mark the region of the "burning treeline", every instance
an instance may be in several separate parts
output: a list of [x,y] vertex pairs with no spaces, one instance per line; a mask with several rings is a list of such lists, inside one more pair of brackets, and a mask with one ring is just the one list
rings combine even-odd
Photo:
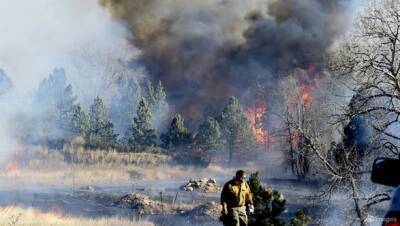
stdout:
[[[131,166],[133,162],[119,157],[128,152],[150,152],[170,156],[176,162],[198,166],[238,160],[256,160],[255,156],[274,151],[285,154],[285,159],[298,179],[316,178],[331,182],[329,193],[343,188],[351,193],[357,208],[363,198],[356,195],[362,188],[362,173],[374,153],[371,149],[368,122],[383,114],[371,115],[366,114],[383,108],[374,106],[382,102],[369,100],[376,97],[362,78],[352,84],[349,90],[335,82],[341,81],[326,64],[325,57],[331,51],[342,34],[347,31],[346,23],[350,1],[322,0],[219,0],[192,1],[182,0],[101,0],[102,10],[108,10],[114,21],[130,32],[128,50],[139,49],[138,53],[126,62],[118,57],[104,56],[101,66],[112,64],[112,69],[100,86],[89,81],[71,79],[69,69],[57,68],[39,85],[29,101],[35,111],[12,112],[6,119],[15,122],[10,132],[21,144],[28,145],[2,166],[8,173],[17,174],[19,165],[23,165],[22,156],[34,146],[45,146],[46,156],[56,153],[57,159],[68,165],[87,163],[91,158],[78,159],[82,156],[100,156],[92,159],[102,161],[111,153],[110,162]],[[13,75],[10,80],[5,73],[0,73],[0,105],[6,105],[14,100]],[[349,56],[336,59],[331,54],[328,58],[343,67],[349,63],[366,62],[366,60],[339,62]],[[83,95],[75,90],[95,88],[102,91],[92,95]],[[346,90],[350,97],[343,97],[337,102],[332,101],[338,94],[343,95]],[[363,220],[363,210],[357,210],[359,220]],[[383,122],[392,116],[383,115]],[[400,71],[383,68],[385,72]],[[349,84],[350,76],[343,79]],[[110,152],[92,149],[115,150]],[[370,79],[381,84],[379,79]]]
[[[277,131],[284,120],[276,115],[289,109],[293,111],[298,103],[304,109],[311,108],[319,81],[325,78],[323,57],[335,40],[346,28],[343,21],[346,16],[346,1],[281,1],[270,0],[234,1],[182,1],[178,0],[164,1],[123,1],[101,0],[102,5],[111,11],[114,16],[124,21],[132,33],[131,44],[140,49],[139,62],[146,68],[149,78],[127,76],[124,72],[117,76],[111,75],[110,91],[105,90],[102,98],[96,98],[90,103],[78,103],[74,90],[67,78],[69,72],[57,67],[48,78],[42,81],[33,101],[41,110],[28,120],[30,127],[18,128],[18,140],[33,144],[45,144],[55,147],[65,144],[78,143],[89,148],[115,148],[123,150],[138,150],[143,146],[159,146],[163,148],[189,149],[189,157],[210,161],[212,154],[222,149],[230,151],[229,160],[235,152],[249,151],[257,143],[257,149],[269,150],[271,145],[280,141],[282,133]],[[288,77],[294,78],[293,96],[289,98],[280,90]],[[207,136],[210,132],[217,139],[211,143]],[[229,100],[230,95],[239,98]],[[9,162],[7,168],[16,165]]]

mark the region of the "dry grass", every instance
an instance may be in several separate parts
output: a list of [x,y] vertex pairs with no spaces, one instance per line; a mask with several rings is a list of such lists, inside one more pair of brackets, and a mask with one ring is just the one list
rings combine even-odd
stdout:
[[[25,156],[27,166],[31,168],[41,168],[48,167],[50,168],[59,167],[61,163],[63,165],[69,165],[72,163],[78,165],[108,166],[112,167],[116,167],[129,165],[144,166],[151,166],[169,162],[171,161],[171,157],[166,155],[142,152],[144,153],[121,153],[114,150],[105,151],[99,150],[86,150],[82,148],[66,148],[61,151],[56,151],[41,147],[37,147],[34,151],[30,151]],[[42,164],[46,161],[46,165]]]
[[17,207],[0,207],[0,225],[9,226],[74,226],[78,225],[93,226],[153,226],[154,224],[147,222],[132,222],[124,219],[112,218],[89,219],[83,218],[77,218],[65,216],[61,215],[63,214],[47,212],[47,213],[32,209],[24,209]]
[[[190,178],[197,178],[208,177],[219,174],[233,175],[237,168],[227,168],[216,165],[212,165],[207,168],[198,168],[171,164],[171,158],[166,155],[150,153],[119,153],[115,151],[89,151],[81,148],[73,149],[72,148],[66,149],[61,152],[39,147],[37,147],[32,150],[26,151],[23,158],[17,158],[18,167],[8,167],[13,170],[3,170],[0,174],[0,186],[6,187],[21,186],[70,186],[77,187],[103,185],[125,185],[137,180],[169,180],[169,179],[185,181]],[[249,171],[254,171],[256,167],[249,165],[244,168]]]

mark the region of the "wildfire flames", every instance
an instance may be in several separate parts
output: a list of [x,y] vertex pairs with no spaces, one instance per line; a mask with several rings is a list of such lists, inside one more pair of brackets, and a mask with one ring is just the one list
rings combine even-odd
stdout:
[[[315,88],[318,84],[323,75],[322,76],[321,72],[315,64],[309,64],[305,69],[299,68],[296,71],[296,79],[297,77],[296,86],[297,96],[293,95],[288,98],[290,98],[289,102],[292,107],[300,105],[306,109],[310,109],[314,101]],[[255,98],[252,105],[248,108],[246,112],[248,117],[250,121],[250,126],[252,130],[258,144],[267,147],[271,142],[274,138],[268,132],[265,127],[266,115],[268,109],[265,100],[261,101]],[[297,138],[293,138],[294,140]]]
[[313,93],[314,91],[312,86],[304,84],[302,84],[298,86],[298,91],[300,95],[300,99],[303,105],[309,108],[312,105],[313,101]]
[[4,166],[4,169],[5,173],[9,174],[10,173],[17,173],[18,171],[18,166],[16,162],[11,160],[10,160],[6,162]]
[[4,172],[2,173],[9,174],[18,174],[19,169],[18,164],[19,163],[15,160],[20,158],[17,158],[27,152],[27,146],[22,144],[17,144],[14,150],[14,154],[10,156],[8,160],[2,165],[0,165],[0,170]]
[[267,132],[264,127],[265,115],[267,111],[267,107],[265,106],[258,106],[254,105],[254,106],[248,109],[246,113],[250,121],[250,125],[254,135],[256,138],[257,143],[261,145],[266,145],[267,143]]
[[310,64],[306,69],[300,70],[297,76],[298,79],[297,84],[297,92],[298,90],[300,100],[302,105],[308,108],[310,108],[313,103],[314,99],[314,89],[320,80],[322,76],[322,75],[315,64]]

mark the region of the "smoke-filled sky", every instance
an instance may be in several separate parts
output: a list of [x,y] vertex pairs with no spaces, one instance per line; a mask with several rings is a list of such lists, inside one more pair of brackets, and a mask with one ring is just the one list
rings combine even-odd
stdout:
[[32,95],[42,79],[46,78],[55,67],[63,67],[79,101],[86,105],[97,95],[103,96],[105,90],[115,75],[122,73],[140,77],[148,74],[154,80],[160,80],[164,82],[170,102],[174,109],[195,118],[201,115],[206,107],[226,100],[227,96],[234,95],[241,97],[257,81],[274,84],[280,75],[286,71],[296,67],[306,67],[311,63],[319,63],[323,55],[348,27],[350,22],[349,17],[359,6],[356,1],[344,0],[148,0],[0,0],[0,66],[12,81],[15,87],[14,94],[0,97],[0,155],[4,155],[14,142],[9,136],[14,128],[10,123],[16,115],[31,111],[27,98]]
[[48,77],[55,67],[63,67],[67,73],[68,83],[72,83],[74,92],[81,102],[89,102],[97,95],[102,96],[108,81],[117,73],[130,73],[134,75],[141,76],[140,70],[128,70],[127,63],[135,59],[139,53],[128,41],[132,35],[124,24],[112,18],[110,12],[103,7],[95,0],[5,0],[0,0],[0,66],[11,80],[14,85],[13,94],[0,94],[0,164],[6,155],[16,148],[14,146],[17,142],[14,136],[17,132],[15,126],[17,117],[22,114],[30,116],[36,114],[41,110],[31,104],[31,99],[41,80]]
[[273,85],[278,77],[284,75],[287,71],[298,67],[306,68],[311,64],[320,65],[324,54],[332,45],[348,28],[351,22],[350,18],[358,4],[350,0],[230,0],[195,0],[191,1],[181,0],[102,0],[102,4],[112,11],[114,16],[126,22],[133,36],[133,44],[143,52],[140,58],[154,80],[162,80],[166,86],[170,98],[179,111],[183,111],[188,117],[201,115],[204,106],[219,103],[231,95],[241,97],[256,81]]
[[[0,66],[12,80],[17,90],[24,91],[36,89],[41,80],[49,75],[55,67],[62,67],[66,70],[68,78],[72,82],[78,94],[91,96],[99,94],[104,78],[113,75],[121,70],[126,62],[135,58],[138,52],[127,40],[132,36],[122,23],[112,19],[110,13],[98,4],[97,0],[87,0],[83,1],[77,0],[0,0],[0,29],[1,33],[0,52]],[[86,89],[89,84],[92,89]]]

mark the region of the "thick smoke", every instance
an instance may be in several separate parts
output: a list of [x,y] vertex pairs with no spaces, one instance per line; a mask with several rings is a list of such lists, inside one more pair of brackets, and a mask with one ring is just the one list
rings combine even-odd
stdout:
[[32,100],[35,95],[41,81],[49,76],[55,67],[61,67],[65,70],[67,83],[72,85],[73,93],[84,106],[90,104],[95,96],[99,95],[106,99],[113,88],[109,85],[115,75],[125,74],[131,76],[142,76],[142,71],[125,66],[140,53],[128,41],[131,35],[123,24],[113,19],[110,13],[95,0],[57,0],[39,0],[35,1],[23,0],[0,1],[0,28],[1,32],[0,55],[0,96],[0,165],[8,153],[12,153],[19,141],[21,131],[35,126],[32,117],[40,116],[43,112],[45,107],[39,106]]
[[349,1],[327,0],[231,0],[198,0],[194,1],[178,0],[102,0],[102,4],[111,10],[115,16],[125,20],[134,37],[133,42],[142,52],[141,60],[155,80],[162,80],[166,86],[170,98],[179,111],[184,111],[188,117],[197,117],[202,114],[205,107],[225,100],[227,96],[234,95],[240,97],[257,81],[272,84],[283,74],[296,67],[305,68],[310,64],[319,64],[323,56],[346,27]]

